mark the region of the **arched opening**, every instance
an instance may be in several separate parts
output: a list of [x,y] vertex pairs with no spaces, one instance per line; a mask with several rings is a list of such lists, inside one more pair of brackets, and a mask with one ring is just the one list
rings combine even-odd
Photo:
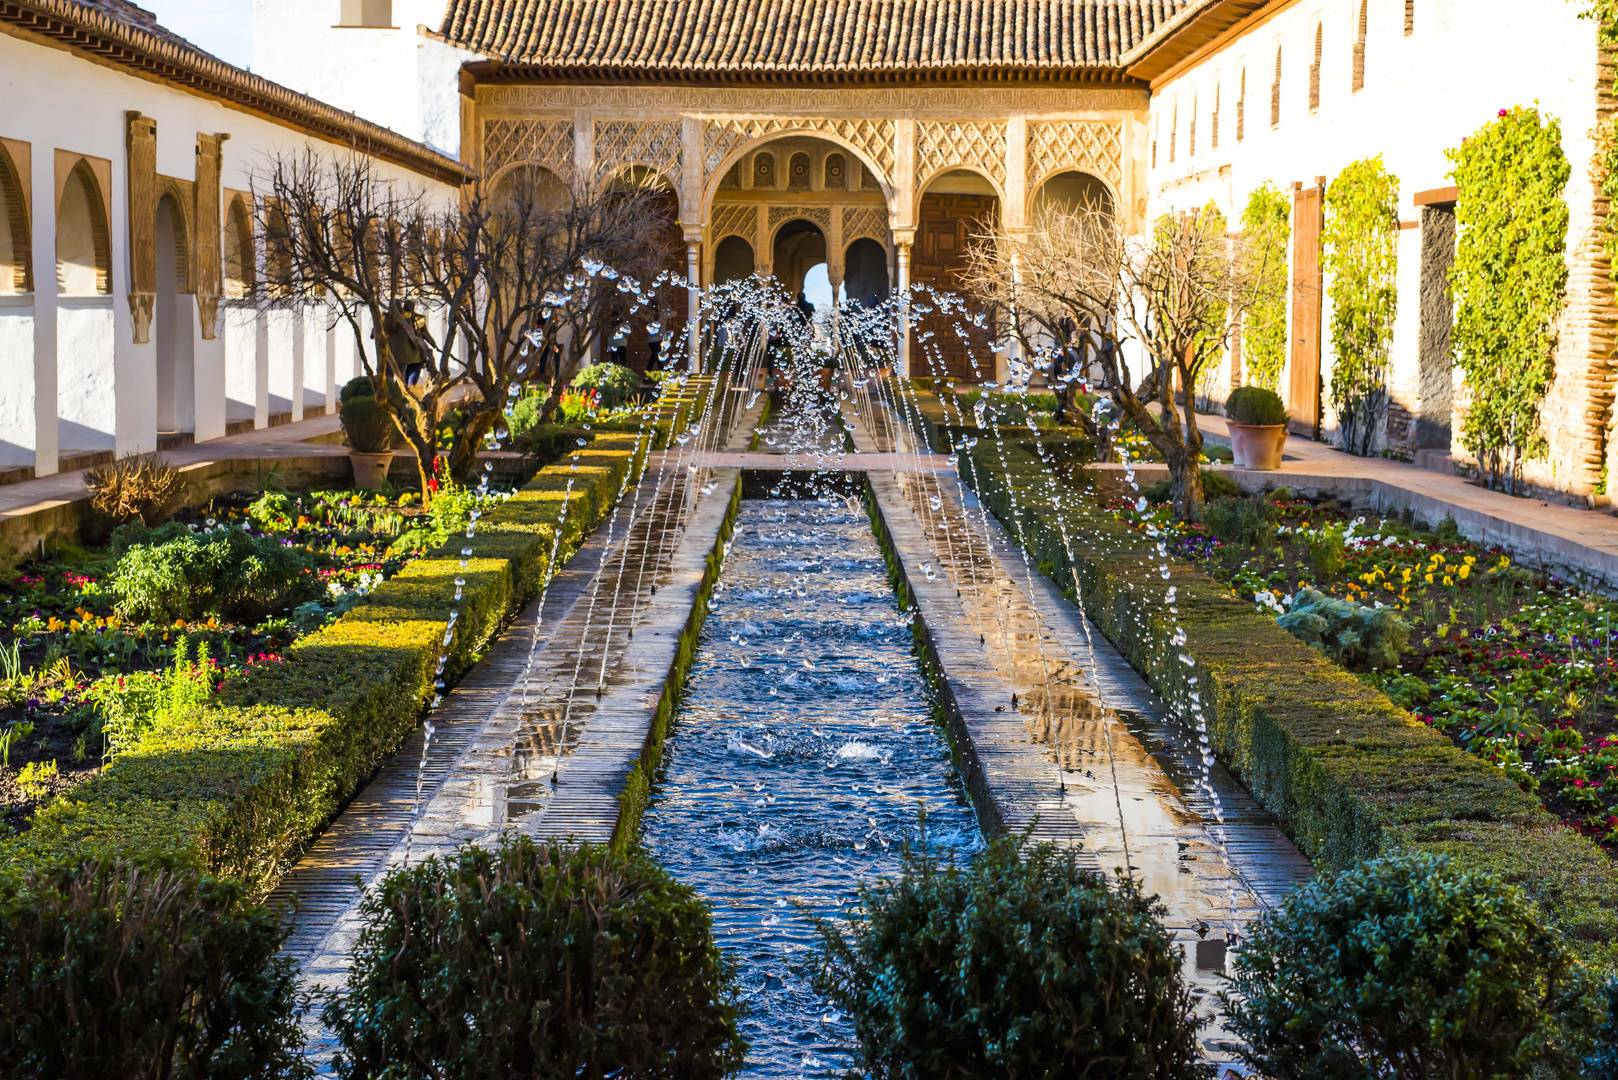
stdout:
[[1310,79],[1309,106],[1312,111],[1319,108],[1321,97],[1321,70],[1323,59],[1323,26],[1317,24],[1315,39],[1313,60],[1310,69]]
[[[955,170],[942,174],[930,183],[918,206],[916,238],[912,251],[912,281],[941,291],[962,292],[968,245],[993,229],[999,218],[999,198],[993,186],[982,175],[966,170]],[[927,311],[915,322],[911,366],[914,375],[971,379],[993,376],[991,320],[985,318],[983,327],[974,326],[959,310],[940,312],[935,304],[925,303]]]
[[810,157],[807,153],[799,152],[791,155],[788,168],[788,189],[796,191],[806,191],[811,189],[812,185],[811,180],[812,166]]
[[885,301],[890,292],[887,252],[881,243],[869,237],[863,237],[852,242],[845,251],[844,295],[848,302],[867,307],[874,307]]
[[1035,192],[1030,205],[1030,220],[1037,221],[1040,215],[1047,213],[1074,213],[1083,210],[1099,211],[1111,216],[1116,213],[1113,195],[1105,183],[1093,175],[1075,170],[1052,174]]
[[745,279],[755,273],[755,258],[753,248],[743,237],[732,235],[721,240],[715,250],[713,280],[718,284]]
[[1363,89],[1365,77],[1365,58],[1368,21],[1368,0],[1361,0],[1358,11],[1358,19],[1352,59],[1353,67],[1352,90],[1357,91]]
[[95,176],[88,163],[81,161],[71,172],[64,186],[57,215],[57,243],[58,289],[63,296],[110,295],[110,244],[103,196]]
[[[625,298],[608,318],[597,356],[642,373],[661,368],[665,360],[677,357],[680,343],[684,341],[686,291],[670,283],[659,288],[654,310],[630,311],[631,301]],[[680,209],[678,193],[669,179],[654,169],[635,164],[617,173],[610,186],[611,191],[631,192],[644,199],[649,219],[658,223],[655,244],[663,252],[661,265],[621,268],[649,283],[661,271],[683,276],[686,270],[684,239],[679,225]]]
[[227,298],[240,299],[251,294],[255,277],[253,238],[250,216],[242,198],[238,196],[232,200],[227,210],[223,237],[224,293]]
[[186,295],[189,246],[183,211],[171,194],[165,194],[158,202],[155,225],[156,293],[154,305],[153,334],[156,356],[156,418],[159,435],[194,431],[194,360],[190,297]]
[[827,249],[825,235],[818,226],[807,220],[795,219],[784,224],[775,235],[772,254],[772,272],[776,279],[795,297],[803,291],[805,276],[811,268],[826,261]]
[[1278,47],[1276,53],[1271,98],[1271,113],[1270,120],[1272,127],[1278,127],[1281,115],[1281,85],[1283,65],[1283,51]]
[[525,205],[543,211],[561,211],[572,205],[572,193],[567,185],[555,172],[540,165],[521,164],[500,175],[490,195],[490,202],[495,208]]
[[20,174],[5,147],[0,145],[0,294],[32,292],[30,227]]
[[827,155],[825,162],[824,185],[825,190],[846,190],[848,186],[848,175],[846,157],[841,153],[832,153]]

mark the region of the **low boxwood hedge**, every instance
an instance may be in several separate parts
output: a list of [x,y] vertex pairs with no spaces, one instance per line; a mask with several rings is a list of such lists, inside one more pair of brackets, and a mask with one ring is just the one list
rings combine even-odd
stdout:
[[[1490,871],[1527,892],[1572,937],[1604,946],[1599,952],[1610,960],[1618,943],[1618,870],[1592,842],[1567,830],[1497,770],[1461,748],[1275,625],[1273,618],[1236,599],[1225,586],[1191,567],[1178,566],[1166,583],[1152,543],[1088,500],[1064,498],[1067,544],[1056,525],[1049,473],[1030,439],[999,445],[985,441],[962,457],[962,475],[1050,578],[1074,599],[1074,571],[1083,587],[1083,610],[1165,699],[1184,702],[1197,676],[1215,751],[1314,862],[1329,869],[1346,869],[1363,859],[1402,850],[1452,855],[1461,867]],[[1174,622],[1162,601],[1168,584],[1175,585],[1178,619],[1189,639],[1183,647],[1173,644]]]
[[[241,880],[255,896],[267,893],[311,839],[413,730],[430,695],[458,575],[466,581],[448,669],[451,678],[468,668],[511,613],[536,592],[548,573],[557,528],[563,531],[556,558],[562,563],[611,508],[646,447],[635,433],[600,432],[575,462],[566,457],[542,470],[513,497],[480,520],[473,542],[474,556],[463,571],[459,551],[468,542],[461,536],[414,562],[341,619],[289,647],[282,663],[263,664],[227,684],[220,701],[153,731],[102,774],[37,814],[29,830],[0,844],[0,865],[14,868],[85,857],[149,851],[195,859],[211,872]],[[661,423],[690,413],[691,401],[670,402]]]

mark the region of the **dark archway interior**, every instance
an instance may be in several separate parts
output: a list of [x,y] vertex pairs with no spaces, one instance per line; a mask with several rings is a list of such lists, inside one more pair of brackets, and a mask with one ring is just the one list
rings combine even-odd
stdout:
[[1036,192],[1033,201],[1034,216],[1047,211],[1070,213],[1083,209],[1098,210],[1112,217],[1116,212],[1113,196],[1103,181],[1090,174],[1077,171],[1068,171],[1051,176]]
[[755,272],[755,258],[752,246],[742,237],[732,235],[722,240],[716,248],[713,275],[716,283],[721,283],[745,279]]
[[772,264],[773,275],[794,297],[803,290],[804,276],[811,267],[827,261],[827,247],[824,235],[818,227],[809,221],[798,219],[786,223],[775,236]]
[[888,297],[890,291],[888,257],[885,248],[873,238],[865,237],[854,241],[846,250],[845,259],[844,292],[849,301],[868,307],[876,306]]

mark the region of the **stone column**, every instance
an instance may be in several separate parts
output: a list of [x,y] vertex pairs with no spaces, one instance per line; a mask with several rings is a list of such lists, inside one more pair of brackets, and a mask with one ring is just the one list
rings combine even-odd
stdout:
[[693,372],[701,370],[700,351],[700,314],[701,302],[700,267],[700,232],[694,235],[686,233],[687,257],[688,304],[688,368]]
[[910,252],[914,237],[914,229],[895,230],[894,237],[896,255],[898,310],[898,354],[897,359],[898,375],[907,378],[911,375],[910,350],[910,318],[909,314]]
[[19,169],[27,169],[31,175],[31,219],[33,306],[33,351],[31,362],[21,366],[31,368],[33,397],[33,450],[36,477],[59,472],[58,346],[59,338],[59,317],[56,238],[55,156],[41,148],[38,153],[30,153],[28,162],[17,162]]

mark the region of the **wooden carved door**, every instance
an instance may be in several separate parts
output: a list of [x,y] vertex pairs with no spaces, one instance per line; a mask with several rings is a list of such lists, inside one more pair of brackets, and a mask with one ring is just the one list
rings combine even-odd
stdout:
[[[965,290],[961,275],[966,268],[966,251],[974,237],[986,231],[998,218],[998,201],[994,196],[959,194],[930,194],[923,198],[917,223],[916,240],[912,249],[912,280],[940,290],[959,293]],[[964,323],[959,313],[941,317],[934,309],[917,317],[912,329],[912,373],[917,376],[937,377],[944,376],[970,381],[994,378],[991,332]],[[919,304],[931,310],[935,306],[924,298]],[[958,331],[958,327],[967,331],[964,341]]]

